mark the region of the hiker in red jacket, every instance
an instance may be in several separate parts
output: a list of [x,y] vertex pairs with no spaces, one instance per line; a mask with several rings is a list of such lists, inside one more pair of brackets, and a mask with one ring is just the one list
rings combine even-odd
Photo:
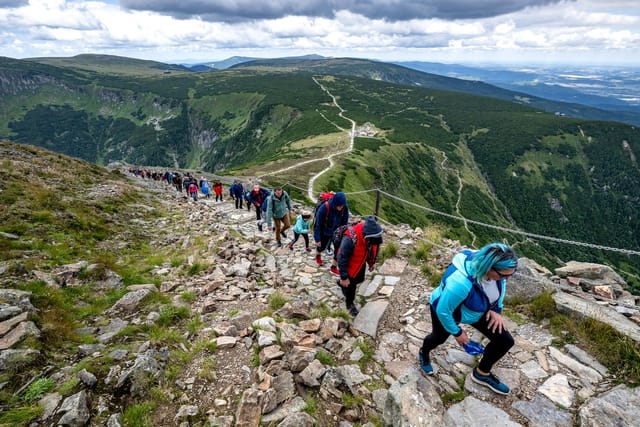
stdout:
[[214,191],[215,195],[215,201],[223,201],[222,191],[223,192],[222,184],[219,180],[215,180],[213,186]]
[[346,225],[339,242],[334,240],[340,278],[337,282],[340,287],[345,298],[346,306],[352,316],[357,316],[358,310],[354,303],[357,285],[364,281],[366,266],[371,272],[374,267],[382,240],[382,227],[378,224],[373,216],[369,216],[366,220],[354,225]]

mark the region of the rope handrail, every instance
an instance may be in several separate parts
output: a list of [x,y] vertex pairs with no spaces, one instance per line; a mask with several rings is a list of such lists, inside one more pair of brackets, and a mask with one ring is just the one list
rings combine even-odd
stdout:
[[528,237],[560,243],[570,244],[578,246],[615,252],[631,255],[640,255],[640,251],[630,250],[583,242],[576,241],[543,235],[505,227],[481,222],[442,212],[406,200],[379,189],[380,192],[388,197],[434,214],[461,221],[466,221],[469,223],[494,229],[505,232],[522,235]]
[[[377,192],[397,201],[406,204],[433,214],[460,221],[465,221],[468,223],[509,233],[521,235],[527,237],[583,247],[620,253],[628,255],[640,256],[640,251],[614,247],[578,241],[543,235],[482,222],[443,212],[403,199],[378,188],[372,189],[349,192],[345,192],[346,195],[356,195]],[[307,191],[287,181],[287,185],[298,189],[302,191]]]

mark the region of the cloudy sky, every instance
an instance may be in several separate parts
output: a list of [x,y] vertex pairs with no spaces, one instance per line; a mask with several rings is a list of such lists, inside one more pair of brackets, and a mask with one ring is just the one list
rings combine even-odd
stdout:
[[315,54],[335,57],[348,56],[394,61],[418,60],[450,63],[563,64],[625,65],[640,66],[640,0],[284,0],[0,0],[0,55],[18,58],[45,56],[71,56],[83,53],[101,53],[170,62],[198,62],[222,60],[231,56],[276,57]]

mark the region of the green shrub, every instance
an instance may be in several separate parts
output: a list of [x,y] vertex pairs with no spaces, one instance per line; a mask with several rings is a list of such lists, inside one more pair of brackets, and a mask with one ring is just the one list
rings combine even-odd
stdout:
[[49,378],[40,378],[31,383],[24,392],[23,396],[23,400],[30,403],[40,399],[48,392],[52,389],[54,385],[54,381]]
[[268,300],[270,308],[274,311],[279,309],[285,305],[288,301],[288,299],[278,291],[274,291],[269,297]]
[[0,412],[0,426],[27,426],[33,420],[34,420],[42,414],[43,410],[40,406],[25,406],[23,407],[19,407],[7,409]]
[[331,366],[335,366],[335,361],[332,355],[329,353],[323,350],[319,350],[316,354],[315,359],[316,359],[324,365]]
[[387,259],[395,257],[398,253],[399,247],[395,242],[390,242],[388,243],[384,243],[381,248],[379,255],[379,263],[381,264]]
[[303,410],[306,413],[310,415],[315,418],[315,417],[317,410],[317,403],[316,399],[310,396],[306,398],[305,399],[305,406]]
[[189,308],[185,307],[166,306],[161,309],[157,324],[161,326],[168,326],[174,324],[183,319],[187,318],[190,314]]
[[556,305],[552,295],[550,292],[545,292],[536,298],[529,304],[529,308],[532,315],[537,322],[541,321],[543,319],[550,319],[558,313]]
[[154,409],[154,404],[147,402],[148,403],[135,404],[126,408],[123,414],[122,421],[123,425],[127,427],[152,427],[152,423],[151,414]]

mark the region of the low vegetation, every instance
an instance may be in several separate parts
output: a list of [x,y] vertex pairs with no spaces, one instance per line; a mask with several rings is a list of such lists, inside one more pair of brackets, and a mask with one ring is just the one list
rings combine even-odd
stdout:
[[544,293],[529,304],[528,309],[531,316],[538,321],[545,320],[549,322],[550,329],[556,338],[556,344],[560,346],[569,343],[575,344],[597,358],[600,363],[607,367],[618,381],[634,386],[640,385],[640,345],[636,342],[620,333],[610,326],[593,319],[563,314],[558,311],[550,293]]

